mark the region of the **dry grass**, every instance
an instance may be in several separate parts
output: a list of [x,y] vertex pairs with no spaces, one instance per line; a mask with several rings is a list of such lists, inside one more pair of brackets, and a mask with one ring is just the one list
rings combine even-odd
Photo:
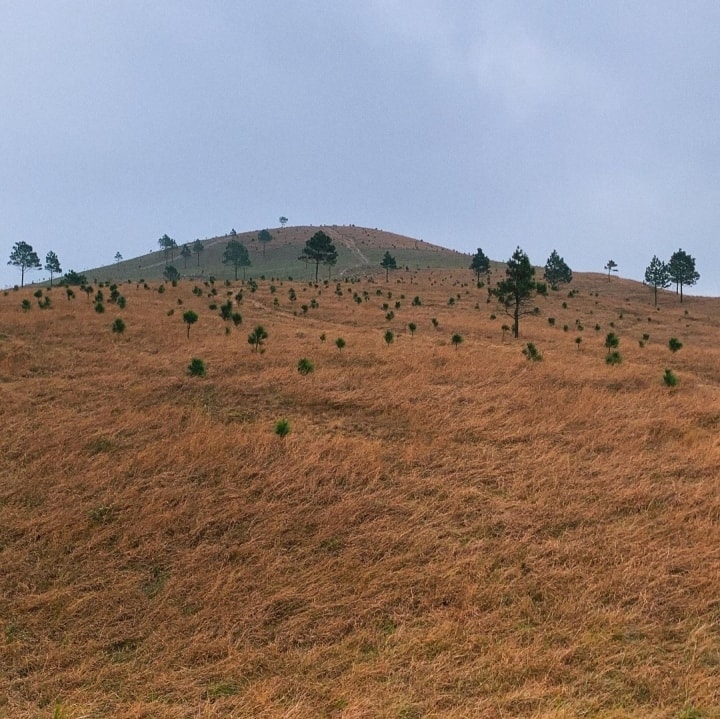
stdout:
[[[501,335],[505,316],[473,285],[471,272],[397,272],[390,282],[321,287],[284,281],[273,296],[266,281],[239,306],[245,322],[226,336],[224,322],[188,284],[158,292],[124,284],[127,308],[98,315],[83,295],[70,302],[54,288],[52,309],[40,310],[29,290],[0,297],[0,631],[0,718],[383,717],[642,717],[720,716],[719,520],[720,301],[664,294],[656,312],[649,290],[631,282],[588,275],[576,278],[577,297],[559,292],[537,302],[542,314],[523,320],[520,342]],[[624,363],[607,367],[603,343],[613,321]],[[245,338],[256,323],[269,331],[265,353],[254,354]],[[185,370],[192,356],[205,360],[208,376],[191,379]],[[546,359],[531,364],[520,353],[526,341],[535,342]],[[181,312],[191,307],[201,316],[186,339]],[[681,384],[671,391],[661,381],[666,366],[677,372]],[[272,431],[278,418],[288,418],[293,431],[283,440]],[[316,372],[302,377],[295,369],[301,356],[313,360]],[[117,315],[127,323],[125,335],[113,335],[109,327]],[[675,356],[666,347],[671,335],[685,343]],[[299,307],[314,297],[320,305],[303,316]],[[388,326],[397,334],[391,347],[382,340]],[[218,288],[218,303],[240,285]],[[455,331],[465,339],[456,350],[449,340]],[[299,297],[293,305],[286,296],[291,283]],[[19,307],[26,296],[34,303],[29,313]],[[383,301],[396,313],[386,322]],[[358,305],[351,293],[370,294]]]

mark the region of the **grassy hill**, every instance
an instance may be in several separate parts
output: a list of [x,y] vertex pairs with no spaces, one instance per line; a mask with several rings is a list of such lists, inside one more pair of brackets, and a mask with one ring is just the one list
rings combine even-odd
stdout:
[[[298,259],[305,244],[318,230],[322,230],[332,238],[338,252],[337,264],[331,268],[320,268],[325,279],[330,271],[333,278],[360,274],[377,274],[381,272],[379,265],[385,252],[390,251],[399,266],[411,269],[440,268],[466,268],[470,260],[466,254],[386,231],[353,226],[300,226],[270,229],[273,240],[267,243],[258,242],[258,231],[239,233],[234,237],[244,244],[249,251],[251,264],[245,271],[246,278],[265,276],[314,280],[314,266],[307,266]],[[88,277],[101,281],[117,281],[145,279],[161,279],[166,265],[171,264],[186,278],[205,279],[211,276],[221,279],[234,279],[234,268],[222,263],[223,253],[231,235],[203,240],[204,251],[194,254],[185,262],[179,254],[180,246],[171,256],[161,250],[147,255],[87,271]]]
[[[466,269],[419,270],[411,269],[336,284],[267,279],[253,292],[241,282],[123,283],[124,310],[106,301],[100,314],[83,292],[68,300],[62,287],[47,292],[51,307],[41,310],[31,288],[0,295],[0,718],[383,717],[401,719],[420,717],[719,717],[720,619],[720,497],[718,491],[720,396],[719,300],[662,294],[655,310],[651,291],[634,281],[579,274],[569,289],[537,299],[538,314],[523,319],[517,341],[501,328],[510,322]],[[621,365],[606,365],[605,337],[612,330],[620,339]],[[229,298],[243,319],[239,327],[220,318],[218,307]],[[262,352],[254,352],[246,337],[257,324],[269,332]],[[194,356],[205,361],[206,377],[190,377],[186,368]],[[533,341],[545,359],[530,363],[520,350]],[[182,312],[191,309],[200,317],[187,334]],[[292,429],[283,439],[273,429],[282,418]],[[667,368],[680,379],[673,389],[662,382]],[[298,374],[299,359],[310,359],[314,372]],[[672,336],[685,345],[674,354],[666,346]],[[118,316],[126,323],[124,334],[110,331]]]

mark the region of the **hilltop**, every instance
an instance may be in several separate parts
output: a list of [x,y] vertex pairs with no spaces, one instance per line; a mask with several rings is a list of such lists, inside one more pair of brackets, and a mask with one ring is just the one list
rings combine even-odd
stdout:
[[166,266],[171,263],[185,278],[204,279],[210,277],[234,279],[233,267],[222,264],[223,253],[230,239],[238,239],[248,250],[251,262],[245,273],[247,278],[264,276],[289,277],[309,279],[314,278],[313,268],[306,266],[298,259],[307,240],[321,229],[332,238],[338,252],[338,261],[332,268],[324,269],[324,276],[341,277],[356,274],[380,273],[380,262],[385,252],[389,251],[395,258],[399,266],[411,269],[444,268],[465,268],[470,262],[467,254],[387,231],[347,225],[291,226],[268,229],[273,239],[267,243],[258,242],[258,231],[241,232],[202,240],[203,252],[194,254],[185,261],[179,254],[182,244],[171,255],[161,250],[103,267],[88,270],[85,274],[97,281],[117,280],[161,279]]
[[[534,717],[718,717],[720,521],[717,468],[720,464],[720,300],[662,293],[656,310],[650,289],[629,280],[579,273],[571,285],[536,300],[537,314],[523,319],[517,341],[502,326],[510,321],[475,281],[464,256],[462,269],[408,269],[319,283],[282,279],[239,281],[124,282],[117,287],[127,306],[109,303],[110,286],[68,299],[64,289],[11,291],[0,295],[0,566],[0,717],[13,718],[384,717]],[[605,363],[607,333],[619,336],[620,365]],[[254,352],[247,335],[259,324],[269,333],[261,352]],[[207,376],[191,377],[187,369],[192,357],[204,360]],[[243,319],[238,325],[219,316],[227,300]],[[530,363],[521,351],[532,341],[544,360]],[[189,309],[199,316],[188,332],[182,314]],[[93,294],[103,292],[105,312],[94,311]],[[667,368],[680,380],[673,389],[662,382]],[[280,438],[274,428],[284,418],[291,432]],[[297,371],[303,357],[315,367],[305,376]],[[110,331],[117,317],[127,325],[123,334]],[[672,336],[684,344],[677,353],[667,347]]]

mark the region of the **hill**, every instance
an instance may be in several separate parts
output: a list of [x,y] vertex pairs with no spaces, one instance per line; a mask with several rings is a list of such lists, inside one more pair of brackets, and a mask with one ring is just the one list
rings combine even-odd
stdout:
[[332,238],[338,252],[338,262],[331,268],[323,268],[324,276],[341,277],[356,274],[371,274],[381,272],[379,265],[385,252],[390,251],[400,267],[415,269],[438,268],[465,268],[470,260],[466,254],[387,231],[353,226],[332,225],[328,226],[298,226],[269,229],[272,240],[266,243],[258,241],[258,231],[254,231],[216,237],[203,240],[203,251],[194,254],[185,261],[179,254],[181,246],[169,254],[162,250],[107,266],[88,270],[86,274],[97,281],[118,281],[148,279],[162,279],[165,267],[171,263],[186,279],[204,279],[211,277],[234,279],[234,268],[222,263],[223,252],[230,239],[236,239],[245,245],[249,252],[251,264],[245,271],[246,277],[288,277],[314,279],[314,267],[308,267],[298,259],[305,244],[318,230],[322,230]]
[[[537,299],[538,314],[523,319],[517,341],[501,328],[509,321],[467,270],[410,270],[316,285],[287,279],[243,282],[125,283],[117,287],[127,306],[108,303],[111,287],[102,287],[104,313],[96,312],[91,295],[54,288],[37,299],[29,288],[0,295],[0,631],[0,717],[128,718],[269,717],[718,717],[720,510],[717,481],[720,378],[719,301],[660,292],[660,308],[653,308],[651,291],[636,282],[579,274],[570,287]],[[606,333],[620,337],[621,365],[606,364]],[[262,352],[254,352],[246,337],[257,324],[268,330]],[[228,299],[243,318],[239,326],[218,316]],[[206,377],[191,377],[186,370],[193,356],[205,361]],[[543,362],[529,362],[521,351],[531,340],[543,354]],[[667,367],[680,379],[673,389],[662,382]],[[189,309],[199,316],[188,332],[182,314]],[[315,365],[306,376],[296,370],[301,357]],[[292,431],[282,438],[273,429],[284,418]],[[110,331],[119,316],[127,326],[123,334]],[[667,346],[671,336],[684,344],[675,354]]]

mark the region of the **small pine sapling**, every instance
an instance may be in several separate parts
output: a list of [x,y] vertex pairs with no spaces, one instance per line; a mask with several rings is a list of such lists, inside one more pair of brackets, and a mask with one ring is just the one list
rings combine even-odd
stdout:
[[189,339],[191,325],[197,322],[198,318],[197,313],[192,310],[188,310],[183,313],[183,320],[187,326],[187,338]]
[[188,372],[190,376],[194,376],[201,377],[205,376],[206,372],[206,368],[203,360],[199,358],[192,358],[190,363],[188,366]]

